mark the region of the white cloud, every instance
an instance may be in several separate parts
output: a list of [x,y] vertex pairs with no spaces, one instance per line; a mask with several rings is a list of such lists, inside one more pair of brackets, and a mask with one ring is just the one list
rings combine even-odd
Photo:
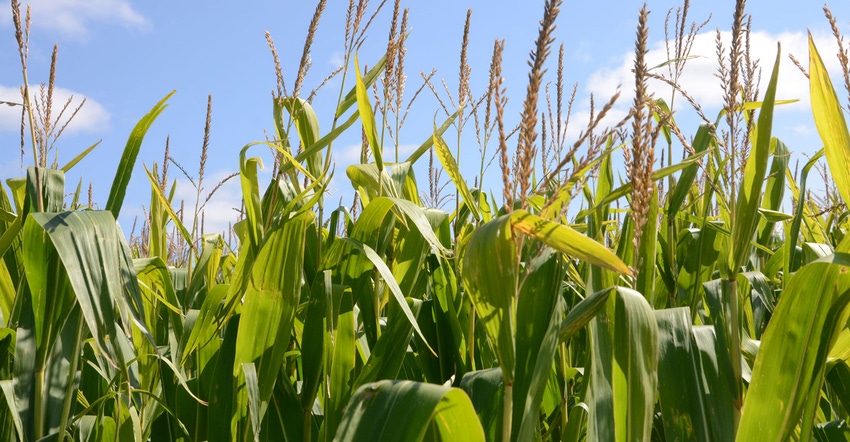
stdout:
[[[137,29],[147,29],[150,25],[148,20],[131,5],[129,0],[32,0],[23,2],[22,11],[26,10],[27,3],[32,6],[32,19],[35,26],[57,31],[69,36],[84,38],[88,36],[90,26],[94,23],[109,23]],[[4,23],[11,23],[11,12],[9,7],[0,9],[0,19]]]
[[[64,133],[68,134],[76,132],[99,132],[107,129],[110,118],[109,112],[99,103],[91,98],[87,98],[85,103],[68,126]],[[81,102],[85,95],[67,89],[56,87],[53,94],[53,117],[55,117],[69,99],[73,96],[73,100],[64,114],[60,124],[64,124],[65,120]],[[14,106],[0,105],[0,132],[19,132],[21,123],[21,106]],[[19,88],[0,85],[0,101],[4,101],[18,103],[22,102],[21,95]],[[32,96],[34,100],[39,90],[34,86]]]
[[803,135],[808,135],[814,132],[814,128],[813,127],[808,125],[799,124],[792,127],[791,126],[791,130],[794,134]]
[[[238,219],[238,211],[241,206],[241,192],[239,176],[232,178],[218,188],[203,208],[204,218],[204,233],[222,233],[227,232],[231,225]],[[181,175],[177,182],[177,188],[173,202],[174,208],[179,208],[183,200],[185,213],[183,220],[187,229],[192,229],[192,219],[197,192],[188,179]],[[203,204],[206,197],[219,183],[232,173],[227,171],[218,171],[205,175],[200,203]],[[172,167],[168,175],[174,177],[181,172]],[[263,184],[260,188],[264,190]]]
[[344,146],[340,149],[334,149],[333,155],[333,159],[336,163],[338,169],[342,169],[344,173],[344,168],[350,165],[359,163],[361,153],[362,145],[358,143],[359,144],[351,144]]
[[[778,83],[778,99],[800,99],[798,103],[778,107],[779,111],[807,111],[809,106],[808,81],[788,57],[789,52],[806,65],[808,60],[808,44],[806,32],[772,34],[762,31],[754,31],[750,37],[752,58],[760,60],[761,73],[760,94],[764,94],[777,53],[777,42],[781,43],[782,50]],[[700,33],[695,39],[691,55],[698,57],[688,61],[680,80],[681,85],[701,105],[709,118],[714,118],[723,104],[723,96],[720,81],[716,76],[718,65],[714,31]],[[621,84],[624,93],[619,102],[619,106],[630,106],[634,80],[631,70],[633,66],[633,52],[621,56],[621,63],[613,68],[599,70],[590,75],[587,89],[600,99],[606,99],[617,86]],[[828,69],[835,75],[839,72],[836,57],[826,55],[834,53],[835,44],[831,36],[815,36],[815,42],[823,56]],[[646,58],[648,67],[655,66],[665,61],[667,57],[663,42],[657,42],[648,53]],[[657,81],[650,81],[650,91],[658,97],[666,98],[670,96],[670,86]],[[725,31],[722,35],[723,44],[728,54],[730,43],[730,33]],[[667,75],[667,67],[655,70],[659,74]],[[681,109],[688,105],[681,102],[676,106]]]

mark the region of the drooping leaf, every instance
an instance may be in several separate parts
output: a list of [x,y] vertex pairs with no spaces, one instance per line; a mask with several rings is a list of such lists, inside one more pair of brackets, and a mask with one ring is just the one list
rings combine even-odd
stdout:
[[478,419],[483,428],[487,440],[493,441],[501,440],[504,392],[504,382],[500,367],[475,371],[466,373],[461,380],[460,386],[470,398],[477,414]]
[[484,434],[468,396],[460,389],[408,381],[382,381],[361,386],[352,397],[334,440],[339,441],[419,441],[429,435],[428,440],[455,441],[484,441]]
[[601,244],[567,226],[551,222],[523,210],[515,210],[510,216],[511,225],[526,234],[536,237],[549,246],[566,254],[571,257],[617,272],[627,275],[631,275],[630,269],[616,255]]
[[[299,97],[283,97],[275,103],[275,106],[281,106],[288,111],[294,122],[301,146],[306,147],[312,146],[319,138],[320,132],[318,117],[309,102]],[[322,173],[321,155],[319,151],[307,158],[307,168],[311,175],[318,176]]]
[[441,137],[436,135],[437,129],[435,126],[434,145],[437,156],[443,167],[460,193],[464,203],[472,214],[476,220],[480,220],[480,215],[477,207],[467,185],[466,181],[461,174],[458,165],[449,148]]
[[615,288],[609,288],[600,291],[588,296],[573,307],[569,312],[561,325],[561,329],[559,333],[559,339],[562,343],[568,340],[588,323],[601,311],[605,308],[609,296]]

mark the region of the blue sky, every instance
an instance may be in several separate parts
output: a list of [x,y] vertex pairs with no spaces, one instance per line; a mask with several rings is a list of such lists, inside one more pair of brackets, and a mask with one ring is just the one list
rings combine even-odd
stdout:
[[[275,74],[263,32],[269,30],[277,45],[287,83],[292,85],[315,1],[202,2],[195,0],[175,2],[116,0],[32,0],[33,16],[29,69],[32,85],[46,81],[53,43],[59,43],[58,102],[73,94],[77,101],[85,95],[87,103],[57,144],[60,165],[99,139],[103,143],[67,176],[67,189],[71,192],[82,175],[83,186],[93,183],[95,205],[105,204],[118,160],[132,127],[157,101],[172,90],[178,91],[145,139],[120,221],[126,232],[150,200],[150,188],[141,165],[161,164],[166,136],[171,136],[171,155],[195,175],[202,142],[207,95],[213,96],[212,130],[205,188],[211,189],[215,181],[237,170],[239,149],[247,143],[264,138],[264,130],[272,130],[270,91],[275,87]],[[526,84],[526,58],[535,38],[543,2],[493,0],[405,1],[401,5],[410,9],[412,33],[407,43],[407,97],[421,84],[419,72],[433,70],[456,92],[461,33],[467,8],[473,9],[470,48],[473,94],[484,92],[494,38],[505,38],[504,73],[509,96],[508,125],[515,125]],[[631,104],[630,60],[640,2],[601,0],[590,2],[564,2],[555,36],[566,45],[566,83],[579,83],[572,121],[584,123],[591,92],[601,104],[621,85],[623,94],[611,117],[621,117]],[[806,30],[810,28],[839,85],[834,57],[835,45],[818,2],[785,1],[749,3],[746,10],[753,15],[753,50],[767,72],[774,62],[777,40],[784,44],[779,98],[801,98],[800,103],[783,107],[777,115],[775,133],[794,151],[792,163],[821,147],[808,108],[806,80],[787,58],[789,51],[806,64]],[[688,20],[703,21],[711,13],[712,19],[698,38],[692,53],[703,57],[691,61],[682,83],[713,118],[721,108],[719,87],[713,76],[715,70],[714,43],[715,29],[729,30],[734,1],[693,3]],[[315,87],[341,61],[346,1],[330,0],[312,48],[312,68],[304,89]],[[18,101],[21,75],[8,3],[0,14],[0,100]],[[32,160],[29,145],[22,162],[19,150],[20,109],[0,107],[0,142],[4,151],[0,165],[0,179],[20,176]],[[439,106],[430,94],[423,91],[402,133],[402,146],[419,145],[429,134]],[[357,161],[359,135],[356,128],[335,146],[337,165],[329,205],[335,207],[340,196],[350,205],[350,187],[344,173],[345,166]],[[650,2],[650,65],[664,61],[663,30],[666,11],[682,4],[668,0]],[[207,231],[224,228],[238,202],[238,185],[225,186],[208,206]],[[385,48],[392,5],[388,4],[373,26],[359,56],[362,64],[374,62]],[[336,79],[321,91],[314,105],[321,118],[332,113],[340,85]],[[480,158],[474,140],[465,142],[463,163],[474,176]],[[849,31],[850,4],[841,1],[831,6],[844,31]],[[697,122],[684,105],[677,116],[686,134],[694,134]],[[192,204],[194,190],[182,179],[177,195]],[[574,139],[582,125],[575,123],[567,139]],[[270,163],[268,154],[258,148],[254,153]],[[427,176],[418,173],[421,189],[426,186]],[[659,96],[669,96],[669,90],[658,87]],[[494,165],[489,172],[494,178],[499,174]],[[180,177],[172,166],[170,177]],[[555,81],[553,68],[547,81]]]

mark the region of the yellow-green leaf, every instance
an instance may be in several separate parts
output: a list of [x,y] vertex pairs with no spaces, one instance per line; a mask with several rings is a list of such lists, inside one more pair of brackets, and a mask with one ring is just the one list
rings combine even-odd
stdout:
[[809,33],[810,67],[810,93],[812,110],[815,123],[823,143],[827,160],[834,183],[845,203],[850,203],[850,170],[846,169],[850,161],[850,137],[842,108],[826,69],[814,43],[812,36]]
[[546,244],[574,258],[626,275],[631,275],[631,271],[625,263],[615,254],[603,245],[565,225],[558,224],[522,210],[515,210],[511,216],[511,223],[513,227],[528,235],[536,237]]

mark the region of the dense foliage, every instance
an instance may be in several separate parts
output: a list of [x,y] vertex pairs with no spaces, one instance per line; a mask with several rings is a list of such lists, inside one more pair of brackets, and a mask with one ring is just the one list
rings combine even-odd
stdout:
[[[403,123],[403,63],[407,16],[396,4],[387,55],[362,72],[355,54],[368,28],[367,2],[351,2],[339,99],[330,130],[322,131],[310,101],[298,93],[308,66],[303,61],[291,95],[281,83],[274,101],[273,139],[244,146],[238,160],[244,215],[233,227],[235,241],[221,234],[199,234],[199,208],[191,215],[176,202],[163,165],[145,166],[152,192],[143,233],[128,242],[116,223],[144,135],[171,97],[157,103],[131,133],[103,211],[82,203],[80,187],[66,200],[64,176],[89,150],[63,167],[47,167],[49,137],[37,137],[24,62],[24,94],[34,160],[25,177],[8,179],[0,194],[0,440],[291,440],[540,440],[555,441],[696,440],[701,441],[846,440],[850,410],[850,249],[845,202],[850,201],[850,137],[840,102],[812,40],[808,65],[812,110],[824,148],[796,175],[789,167],[788,146],[771,136],[780,53],[759,98],[746,43],[748,30],[743,0],[735,8],[731,48],[719,51],[726,107],[687,136],[664,100],[649,94],[646,81],[660,76],[647,68],[647,11],[641,10],[636,31],[634,104],[627,119],[608,128],[596,127],[617,97],[606,104],[572,145],[563,140],[561,60],[558,66],[556,112],[539,114],[545,68],[560,1],[548,0],[531,60],[528,91],[516,134],[505,126],[500,41],[495,44],[488,91],[475,100],[462,79],[456,109],[422,136],[423,144],[406,159],[399,158],[397,135]],[[352,207],[329,208],[324,198],[333,165],[333,144],[343,133],[363,127],[363,160],[344,169],[358,198]],[[482,167],[476,180],[464,179],[457,163],[463,125],[472,121],[481,132]],[[412,167],[427,154],[437,159],[454,186],[454,207],[444,211],[432,164],[427,191],[420,188]],[[825,156],[837,194],[829,207],[806,195],[808,174]],[[502,196],[482,191],[486,145],[492,136],[502,176]],[[682,97],[676,79],[687,59],[688,34],[676,32],[667,80]],[[257,153],[270,147],[275,156],[273,179],[261,186]],[[625,155],[627,183],[616,185],[613,156]],[[667,160],[655,160],[655,145],[666,143]],[[13,1],[21,48],[25,47],[17,4]],[[788,190],[794,213],[779,211]],[[682,162],[672,161],[674,148],[683,150]],[[311,34],[325,5],[319,2]],[[457,131],[457,146],[446,140]]]

